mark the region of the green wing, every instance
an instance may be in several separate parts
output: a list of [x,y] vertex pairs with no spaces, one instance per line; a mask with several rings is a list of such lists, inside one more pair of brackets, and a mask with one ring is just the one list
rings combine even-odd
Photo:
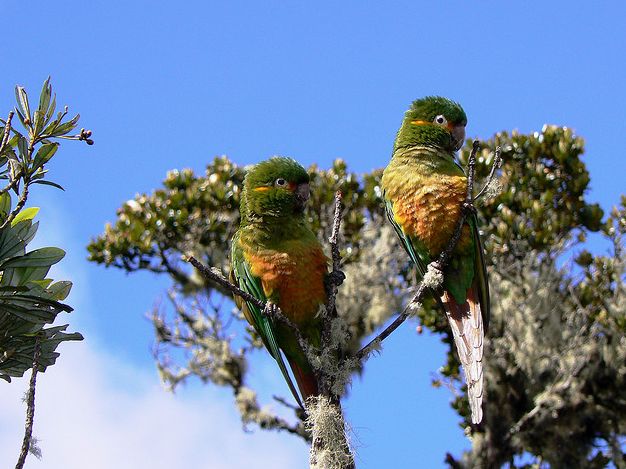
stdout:
[[427,264],[430,262],[426,253],[420,253],[421,257],[416,250],[411,240],[404,232],[395,220],[392,202],[387,198],[383,192],[383,197],[385,204],[385,210],[387,217],[394,229],[394,230],[401,241],[402,245],[417,268],[419,277],[418,282],[425,275],[427,268]]
[[[490,302],[487,273],[484,258],[484,252],[479,233],[477,228],[478,224],[476,215],[474,213],[469,220],[475,242],[476,254],[474,265],[475,276],[478,280],[479,296],[484,326],[486,331],[489,323],[490,315]],[[386,215],[398,236],[401,241],[402,245],[417,268],[419,278],[418,281],[424,276],[430,259],[425,250],[416,249],[412,241],[405,233],[395,220],[392,202],[383,195]],[[442,309],[445,310],[438,295],[433,293],[433,297]]]
[[470,218],[473,236],[475,241],[476,254],[474,271],[478,282],[478,291],[481,310],[485,333],[486,333],[489,325],[490,317],[490,298],[486,265],[484,257],[484,250],[478,229],[478,223],[476,214],[473,214]]
[[[258,306],[250,302],[236,301],[237,305],[243,312],[246,318],[258,333],[271,356],[276,360],[289,388],[300,407],[304,407],[288,370],[276,339],[275,329],[271,320],[265,315]],[[250,294],[261,301],[268,302],[263,290],[260,279],[252,274],[248,263],[246,262],[241,249],[238,245],[239,238],[236,234],[233,239],[231,251],[231,258],[232,268],[231,273],[236,284],[244,291]]]

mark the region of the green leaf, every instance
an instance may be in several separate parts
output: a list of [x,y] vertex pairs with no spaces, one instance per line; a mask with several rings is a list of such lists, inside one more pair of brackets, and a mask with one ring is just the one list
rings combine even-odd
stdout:
[[52,283],[52,279],[46,278],[45,278],[41,280],[30,280],[29,283],[34,284],[43,289],[47,289],[50,285]]
[[[19,106],[19,110],[22,114],[22,118],[28,118],[28,120],[32,122],[28,100],[27,94],[24,88],[19,85],[15,87],[16,100]],[[24,125],[28,126],[27,124]]]
[[47,247],[34,250],[22,256],[12,258],[0,264],[0,270],[3,270],[7,268],[22,267],[48,267],[60,261],[65,255],[65,251],[59,248],[53,247]]
[[7,286],[24,286],[31,282],[34,282],[36,286],[38,281],[43,281],[47,275],[50,269],[49,265],[48,267],[22,267],[6,268],[3,273],[2,280],[0,281],[0,285]]
[[56,107],[56,95],[55,93],[52,97],[52,101],[46,113],[45,117],[44,126],[47,126],[51,119],[55,111]]
[[27,161],[28,149],[28,141],[23,136],[19,136],[17,141],[17,145],[19,153],[23,161]]
[[43,180],[35,180],[37,181],[33,181],[32,184],[39,184],[52,186],[64,191],[64,188],[60,185],[51,181]]
[[50,134],[56,137],[65,135],[73,130],[76,126],[81,115],[78,114],[71,119],[71,120],[61,124]]
[[15,135],[9,140],[8,145],[10,147],[15,148],[17,144],[19,138],[22,137],[23,139],[23,135],[22,134],[15,131],[15,129],[12,129],[13,132],[15,132]]
[[38,136],[43,128],[44,122],[44,113],[38,110],[34,111],[34,136]]
[[38,110],[44,115],[47,113],[50,100],[52,93],[52,88],[50,84],[50,76],[45,81],[42,87],[39,103]]
[[10,213],[12,205],[11,197],[9,192],[6,192],[1,195],[0,196],[0,217],[4,218]]
[[39,222],[34,223],[30,220],[25,220],[13,226],[5,227],[0,233],[0,261],[8,259],[18,255],[24,255],[26,246],[36,234]]
[[61,325],[44,329],[40,326],[33,329],[31,333],[20,333],[20,335],[11,337],[8,343],[3,343],[2,347],[6,354],[6,358],[0,361],[0,378],[10,381],[10,377],[21,377],[26,371],[32,367],[32,359],[36,340],[39,338],[40,342],[40,349],[39,370],[44,371],[49,366],[54,364],[59,355],[56,349],[61,342],[72,340],[83,340],[83,336],[79,333],[66,333],[67,325]]
[[26,122],[26,119],[23,113],[17,108],[19,107],[15,107],[15,110],[20,121],[25,128],[28,128],[28,126]]
[[69,294],[72,287],[72,282],[68,281],[58,281],[49,286],[47,289],[51,294],[54,300],[61,301],[65,299]]
[[59,145],[58,143],[49,143],[41,146],[36,153],[32,167],[32,172],[47,163],[54,155],[58,149]]
[[18,223],[25,220],[32,220],[38,213],[40,209],[39,207],[30,207],[21,211],[13,220],[11,224],[13,226],[14,226]]

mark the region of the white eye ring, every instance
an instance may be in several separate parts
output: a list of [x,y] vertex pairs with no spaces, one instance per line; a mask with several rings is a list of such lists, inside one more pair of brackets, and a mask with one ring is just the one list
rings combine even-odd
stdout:
[[447,120],[444,115],[438,115],[434,118],[433,122],[434,124],[444,126],[448,124]]
[[275,184],[278,186],[285,186],[287,182],[286,181],[284,178],[278,178],[277,180],[276,178]]

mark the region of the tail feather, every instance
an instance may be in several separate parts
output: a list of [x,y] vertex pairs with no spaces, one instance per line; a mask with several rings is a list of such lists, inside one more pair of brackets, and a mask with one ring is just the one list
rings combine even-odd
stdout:
[[314,396],[319,394],[318,384],[315,375],[311,372],[307,372],[292,359],[287,357],[289,363],[302,398],[303,403],[310,396]]
[[454,340],[459,357],[463,367],[468,388],[468,394],[472,417],[472,423],[479,424],[482,419],[483,377],[483,368],[482,363],[483,353],[484,331],[483,320],[476,282],[468,289],[466,302],[460,304],[455,301],[451,294],[444,292],[441,298],[445,308],[453,334]]

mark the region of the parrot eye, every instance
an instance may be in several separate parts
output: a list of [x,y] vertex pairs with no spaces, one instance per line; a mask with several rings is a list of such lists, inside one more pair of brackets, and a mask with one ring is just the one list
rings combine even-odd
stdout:
[[441,126],[447,125],[447,119],[442,115],[437,115],[432,122],[438,125],[443,125]]
[[287,183],[285,179],[283,178],[280,178],[276,179],[275,183],[277,186],[281,186],[281,187],[286,185]]

